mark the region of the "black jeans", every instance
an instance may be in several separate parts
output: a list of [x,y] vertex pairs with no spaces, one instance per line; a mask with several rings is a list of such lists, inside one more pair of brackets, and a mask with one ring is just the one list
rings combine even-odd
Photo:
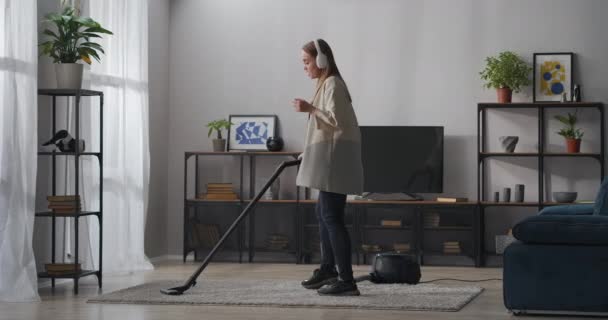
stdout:
[[319,226],[321,253],[321,270],[334,272],[337,264],[339,279],[346,281],[353,281],[353,275],[351,261],[351,244],[349,234],[346,228],[344,220],[345,215],[346,195],[330,192],[320,191],[316,207],[316,211],[319,222]]

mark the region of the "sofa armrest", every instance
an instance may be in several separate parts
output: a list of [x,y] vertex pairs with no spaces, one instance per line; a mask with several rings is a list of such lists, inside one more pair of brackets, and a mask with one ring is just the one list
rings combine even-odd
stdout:
[[593,214],[594,208],[594,204],[574,204],[570,205],[559,205],[546,207],[542,209],[539,213],[539,215],[589,215]]
[[513,229],[513,234],[515,238],[525,243],[548,244],[600,245],[608,245],[608,217],[604,216],[592,215],[535,215],[527,218],[516,224]]

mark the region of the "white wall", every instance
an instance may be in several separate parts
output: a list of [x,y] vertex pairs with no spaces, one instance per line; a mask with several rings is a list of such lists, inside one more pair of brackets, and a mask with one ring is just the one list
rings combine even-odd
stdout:
[[[168,200],[167,232],[169,253],[176,254],[182,251],[183,172],[184,151],[211,149],[211,141],[207,138],[205,125],[208,121],[234,114],[278,114],[287,150],[302,150],[306,115],[293,113],[290,101],[296,97],[311,98],[313,83],[305,77],[300,60],[300,47],[314,37],[325,38],[332,46],[340,69],[353,95],[355,109],[361,125],[445,125],[445,194],[476,198],[476,104],[480,101],[495,101],[495,92],[483,89],[478,73],[482,69],[484,58],[504,50],[513,50],[531,62],[533,52],[571,51],[576,53],[576,82],[582,85],[585,100],[608,101],[607,83],[601,78],[608,73],[608,21],[604,17],[608,9],[608,1],[592,0],[458,0],[308,1],[262,0],[172,0],[171,4],[170,27],[170,90]],[[548,179],[555,189],[574,188],[585,198],[594,197],[600,169],[592,162],[563,159],[551,161],[552,174]],[[527,186],[527,200],[537,196],[535,163],[527,160],[501,161],[492,160],[489,192],[522,182]],[[497,148],[497,136],[509,134],[522,136],[520,148],[534,148],[535,117],[528,112],[515,111],[490,114],[491,148]],[[587,131],[582,150],[599,150],[597,130],[587,123],[595,117],[589,110],[582,114]],[[501,232],[522,214],[505,215],[499,212],[487,232]],[[211,161],[205,166],[213,171],[212,178],[234,177],[237,170]],[[531,88],[514,97],[514,101],[531,101]],[[558,148],[562,140],[551,136],[551,144]]]
[[168,166],[168,153],[169,135],[168,131],[169,121],[169,17],[170,8],[169,0],[149,0],[149,88],[150,96],[149,100],[150,156],[150,191],[145,239],[145,250],[148,257],[158,257],[167,253],[167,238],[166,233],[168,178],[167,180]]

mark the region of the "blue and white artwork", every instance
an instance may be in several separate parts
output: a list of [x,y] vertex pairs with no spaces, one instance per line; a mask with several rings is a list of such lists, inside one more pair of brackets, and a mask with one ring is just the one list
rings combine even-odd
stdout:
[[268,138],[274,136],[276,116],[272,115],[268,116],[238,116],[232,115],[230,118],[231,125],[230,129],[229,150],[266,150],[266,142]]
[[269,124],[266,122],[259,122],[251,121],[249,122],[242,122],[236,129],[236,141],[239,145],[246,144],[248,145],[253,144],[260,144],[265,143],[268,138],[268,128]]

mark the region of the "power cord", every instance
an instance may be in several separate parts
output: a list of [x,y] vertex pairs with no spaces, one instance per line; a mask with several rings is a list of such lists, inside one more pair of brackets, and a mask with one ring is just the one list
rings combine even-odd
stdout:
[[440,279],[436,279],[424,281],[420,281],[419,283],[431,283],[431,282],[447,280],[452,281],[471,282],[475,282],[494,281],[501,281],[504,279],[498,278],[490,278],[486,279],[470,280],[461,279],[449,278],[438,278]]

